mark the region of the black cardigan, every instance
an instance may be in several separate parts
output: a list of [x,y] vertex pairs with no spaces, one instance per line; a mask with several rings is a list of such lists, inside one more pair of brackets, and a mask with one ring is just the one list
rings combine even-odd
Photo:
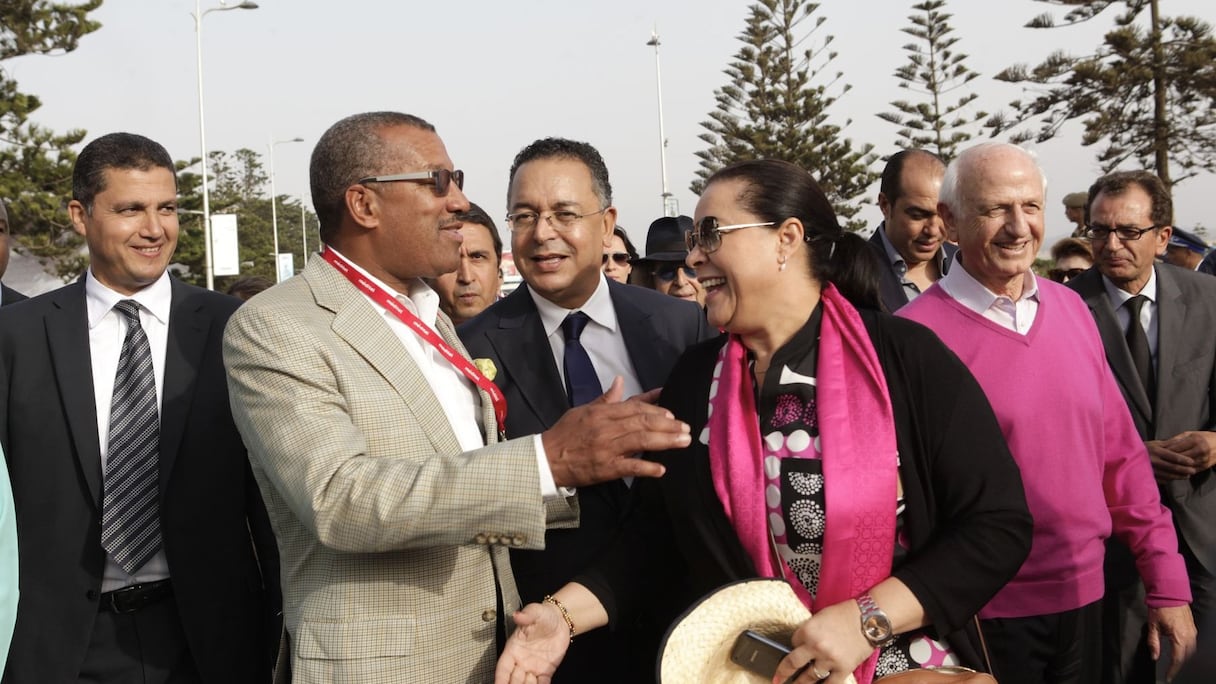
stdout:
[[[905,562],[893,575],[905,583],[922,604],[935,637],[945,636],[964,665],[985,670],[973,617],[1017,571],[1030,550],[1032,519],[1026,505],[1021,477],[983,391],[959,359],[929,330],[913,322],[872,311],[860,312],[886,376],[893,409],[905,503],[905,528],[910,546]],[[661,630],[698,598],[724,584],[758,574],[723,511],[712,484],[707,449],[697,438],[707,423],[708,385],[725,336],[689,347],[674,368],[658,402],[692,427],[692,446],[653,455],[668,468],[662,479],[637,481],[631,511],[620,534],[592,568],[575,579],[596,595],[608,612],[611,625],[637,630],[642,662],[653,663]]]

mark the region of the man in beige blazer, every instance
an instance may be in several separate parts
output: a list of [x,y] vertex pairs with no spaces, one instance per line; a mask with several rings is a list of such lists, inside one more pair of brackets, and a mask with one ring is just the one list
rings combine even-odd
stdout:
[[281,548],[288,655],[280,658],[279,682],[480,682],[492,679],[497,639],[519,606],[507,549],[542,549],[546,524],[574,524],[578,513],[563,497],[576,487],[627,476],[658,476],[662,468],[630,454],[688,444],[687,426],[646,401],[620,402],[620,381],[600,400],[569,412],[544,434],[499,443],[492,400],[411,328],[361,290],[368,281],[386,290],[460,354],[465,354],[433,292],[421,281],[455,269],[459,263],[459,214],[470,207],[442,142],[428,122],[405,114],[382,112],[349,116],[324,134],[313,153],[309,175],[323,243],[352,267],[350,279],[325,259],[313,258],[302,275],[256,296],[236,313],[226,331],[224,349],[234,416],[247,448]]

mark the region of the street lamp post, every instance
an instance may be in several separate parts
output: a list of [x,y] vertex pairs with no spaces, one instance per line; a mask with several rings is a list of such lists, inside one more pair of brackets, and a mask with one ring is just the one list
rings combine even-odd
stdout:
[[270,164],[269,178],[271,191],[272,209],[273,254],[276,283],[281,282],[280,271],[278,263],[279,255],[279,244],[277,222],[277,197],[275,187],[275,160],[274,147],[279,144],[303,142],[303,138],[295,136],[295,138],[270,142],[267,146],[269,152]]
[[652,31],[651,39],[645,44],[654,47],[656,62],[656,83],[658,106],[661,172],[662,178],[662,199],[664,215],[672,217],[679,215],[678,201],[669,190],[665,149],[667,144],[664,127],[659,49],[660,43],[657,27]]
[[226,5],[224,0],[220,0],[220,5],[203,11],[201,7],[201,0],[196,0],[196,9],[192,16],[195,24],[196,40],[197,75],[202,179],[204,244],[205,254],[205,277],[207,290],[214,290],[213,256],[211,238],[209,198],[207,149],[205,140],[202,45],[202,19],[211,12],[238,9],[257,9],[258,5],[247,0],[236,5]]

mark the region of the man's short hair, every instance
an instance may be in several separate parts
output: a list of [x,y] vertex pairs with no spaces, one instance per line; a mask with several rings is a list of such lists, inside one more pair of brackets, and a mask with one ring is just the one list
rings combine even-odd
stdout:
[[1123,194],[1132,185],[1138,186],[1146,192],[1151,199],[1150,218],[1154,226],[1173,226],[1173,206],[1169,191],[1159,177],[1146,170],[1114,172],[1101,177],[1089,188],[1086,209],[1086,223],[1089,223],[1089,209],[1098,194],[1117,196]]
[[903,193],[902,180],[903,169],[909,160],[918,159],[935,162],[937,168],[944,170],[946,164],[935,154],[923,149],[908,149],[897,152],[889,158],[881,176],[880,191],[893,206]]
[[96,195],[105,190],[105,170],[112,169],[148,171],[157,168],[165,168],[173,174],[176,190],[177,184],[176,172],[172,158],[162,145],[146,137],[137,134],[118,132],[102,136],[89,143],[78,156],[74,167],[72,181],[72,198],[82,204],[87,215],[91,213]]
[[487,212],[477,204],[470,202],[470,209],[458,215],[458,219],[467,224],[470,223],[484,226],[488,231],[491,237],[495,251],[498,265],[501,265],[503,250],[503,242],[495,225],[492,219]]
[[960,216],[963,212],[960,184],[961,177],[965,174],[960,172],[971,162],[973,157],[980,156],[988,152],[1003,148],[1018,151],[1033,163],[1041,178],[1042,190],[1045,197],[1048,184],[1046,175],[1038,163],[1036,155],[1031,151],[1023,147],[1011,143],[995,141],[987,141],[975,145],[964,150],[947,165],[939,195],[939,204],[944,204],[955,214]]
[[604,208],[612,205],[612,192],[607,167],[600,154],[593,146],[588,143],[551,137],[538,140],[523,148],[515,157],[509,172],[508,193],[508,205],[510,201],[510,186],[519,167],[528,162],[540,159],[561,158],[573,159],[581,162],[589,169],[593,183],[593,189]]
[[345,211],[345,191],[359,179],[389,172],[389,165],[399,160],[392,158],[392,151],[386,141],[380,134],[384,129],[397,126],[407,126],[435,132],[434,126],[419,117],[399,112],[380,111],[356,114],[343,119],[331,126],[321,137],[312,153],[310,163],[310,186],[313,205],[319,221],[321,241],[327,242],[335,236]]

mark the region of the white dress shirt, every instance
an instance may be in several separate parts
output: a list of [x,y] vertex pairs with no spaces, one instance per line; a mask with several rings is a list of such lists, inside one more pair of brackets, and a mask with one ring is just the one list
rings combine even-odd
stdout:
[[603,391],[607,391],[616,376],[621,376],[624,381],[623,399],[642,393],[642,388],[635,371],[620,329],[606,278],[601,273],[599,284],[589,299],[580,308],[573,310],[563,308],[542,297],[529,287],[528,292],[536,306],[560,376],[564,386],[565,382],[564,360],[565,342],[561,324],[570,313],[581,311],[591,318],[579,338],[591,361]]
[[[1141,307],[1140,316],[1140,323],[1146,334],[1152,360],[1153,368],[1157,366],[1158,336],[1158,330],[1156,272],[1154,267],[1150,274],[1150,278],[1138,294],[1144,296],[1148,301]],[[1103,275],[1102,279],[1105,290],[1117,317],[1121,329],[1126,336],[1131,317],[1130,312],[1125,303],[1135,295],[1119,288]]]
[[[463,451],[472,451],[486,445],[483,429],[481,398],[475,384],[429,343],[422,339],[405,323],[361,290],[365,301],[382,317],[426,378]],[[420,278],[410,282],[410,291],[406,294],[399,293],[353,262],[342,257],[352,268],[399,301],[426,325],[434,331],[439,312],[439,295]],[[533,440],[540,477],[541,495],[546,499],[557,498],[559,494],[545,453],[540,435],[534,435]],[[330,245],[328,249],[341,256],[339,252]]]
[[1023,289],[1020,297],[1016,302],[1007,296],[994,293],[968,273],[961,261],[961,252],[954,257],[958,260],[938,282],[946,293],[965,307],[1008,330],[1024,335],[1030,330],[1036,317],[1039,304],[1037,282],[1033,272],[1027,271],[1024,275]]
[[[168,329],[172,298],[172,289],[168,274],[164,273],[156,282],[128,297],[111,289],[96,280],[90,268],[86,276],[85,289],[90,356],[103,480],[108,456],[108,437],[113,389],[127,325],[125,316],[114,311],[114,305],[123,300],[135,300],[140,306],[140,323],[148,339],[154,373],[159,416],[162,404]],[[107,552],[101,591],[108,592],[133,584],[161,580],[170,577],[163,547],[133,575],[126,573]]]

